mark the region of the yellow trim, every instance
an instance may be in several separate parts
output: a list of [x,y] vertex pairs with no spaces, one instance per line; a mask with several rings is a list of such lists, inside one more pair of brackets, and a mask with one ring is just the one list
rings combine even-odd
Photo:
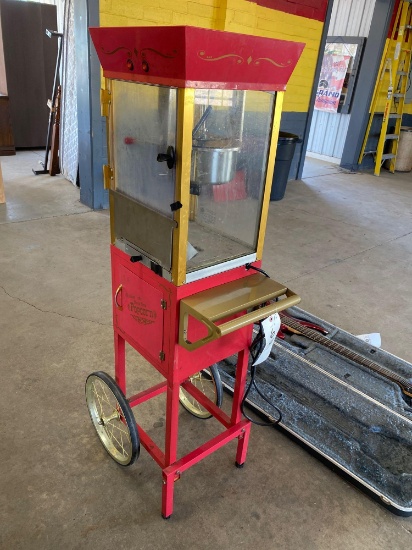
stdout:
[[265,188],[262,207],[262,213],[260,223],[258,240],[256,256],[258,260],[262,259],[263,249],[267,223],[271,189],[276,154],[276,150],[280,125],[284,92],[278,92],[276,95],[271,137],[269,150]]
[[110,165],[108,163],[107,165],[103,165],[103,177],[104,189],[106,189],[107,190],[111,188],[111,182],[113,179],[113,171]]
[[[111,132],[112,124],[112,100],[111,102],[112,94],[112,87],[110,79],[105,78],[105,88],[101,90],[102,116],[105,116],[106,120],[106,130],[107,152],[107,165],[103,166],[104,189],[115,189],[113,169],[111,165],[111,161],[112,155],[111,156],[112,140]],[[111,242],[113,245],[115,241],[114,218],[114,200],[112,194],[109,194],[110,227]],[[109,181],[106,179],[108,175],[110,176]],[[108,182],[110,186],[106,186]]]
[[115,242],[114,218],[114,197],[113,193],[109,193],[109,200],[110,220],[110,229],[111,243],[114,244]]
[[100,102],[101,100],[101,116],[106,117],[110,116],[109,115],[110,106],[111,102],[111,94],[110,90],[106,87],[107,88],[101,89]]
[[112,97],[111,82],[109,79],[105,79],[105,88],[101,89],[101,93],[100,97],[101,103],[101,111],[102,115],[106,120],[106,131],[107,153],[107,164],[103,166],[103,177],[104,189],[115,189],[114,180],[114,174],[111,162],[111,148],[112,138],[111,140],[112,114],[111,102]]
[[178,105],[176,147],[177,151],[176,174],[176,191],[175,200],[181,203],[182,207],[175,212],[175,220],[177,223],[177,227],[174,231],[173,240],[172,265],[172,281],[175,285],[179,286],[185,283],[186,277],[186,261],[188,234],[190,202],[190,184],[192,137],[194,106],[194,89],[185,88],[187,89],[178,89]]

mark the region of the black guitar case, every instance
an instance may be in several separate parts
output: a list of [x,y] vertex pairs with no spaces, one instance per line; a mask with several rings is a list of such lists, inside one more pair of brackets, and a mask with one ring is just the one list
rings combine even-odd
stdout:
[[[257,384],[262,391],[281,411],[282,419],[278,427],[349,479],[366,491],[394,513],[407,516],[412,515],[412,407],[411,398],[405,395],[398,384],[302,336],[294,335],[282,340],[276,339],[270,357],[257,368]],[[321,326],[328,330],[328,338],[346,347],[407,380],[412,382],[412,364],[373,346],[337,327],[298,308],[291,308],[287,313]],[[229,391],[233,390],[234,374],[236,359],[232,357],[220,363],[219,368],[225,388]],[[276,412],[252,389],[248,396],[248,404],[261,414],[270,417],[276,417]]]

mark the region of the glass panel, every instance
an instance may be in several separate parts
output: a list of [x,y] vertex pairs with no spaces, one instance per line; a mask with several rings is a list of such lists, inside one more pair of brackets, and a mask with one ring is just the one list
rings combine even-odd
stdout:
[[252,91],[214,90],[195,90],[195,101],[191,179],[191,210],[190,215],[187,272],[193,271],[256,252],[266,172],[274,99],[272,94]]
[[173,214],[170,209],[170,204],[174,202],[175,190],[175,168],[169,169],[166,162],[157,162],[158,153],[166,153],[170,145],[175,149],[176,129],[176,89],[119,81],[113,81],[113,160],[116,189],[147,206],[172,218]]

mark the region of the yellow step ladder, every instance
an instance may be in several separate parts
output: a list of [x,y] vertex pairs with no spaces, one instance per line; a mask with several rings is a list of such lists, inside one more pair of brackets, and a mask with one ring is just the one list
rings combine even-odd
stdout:
[[[369,120],[358,163],[361,164],[365,156],[370,154],[374,156],[374,175],[379,176],[383,163],[388,160],[388,167],[390,172],[394,173],[400,132],[411,63],[412,39],[412,0],[404,0],[399,5],[390,40],[387,41],[382,58],[379,74],[371,104]],[[379,133],[371,134],[375,114],[383,113],[382,123]],[[371,139],[375,144],[378,137],[376,148],[367,149],[367,145]],[[393,121],[390,126],[394,130],[388,134],[389,121]]]

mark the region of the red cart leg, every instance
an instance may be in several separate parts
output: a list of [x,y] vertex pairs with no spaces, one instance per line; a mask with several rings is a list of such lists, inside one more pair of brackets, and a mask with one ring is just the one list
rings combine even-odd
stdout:
[[[240,422],[242,416],[241,407],[241,403],[244,396],[247,376],[249,355],[248,350],[242,350],[239,354],[236,369],[236,378],[233,399],[232,414],[231,419],[234,424]],[[243,467],[246,457],[250,431],[250,422],[245,427],[241,437],[239,435],[236,458],[236,466],[240,468]]]
[[238,359],[236,368],[235,385],[234,389],[232,410],[231,419],[232,423],[237,424],[241,419],[242,415],[240,406],[244,395],[246,383],[248,367],[248,361],[249,355],[245,350],[241,350],[238,355]]
[[125,341],[116,331],[114,334],[115,366],[115,378],[116,382],[119,386],[126,396],[126,388],[125,365]]
[[180,387],[179,383],[174,383],[168,384],[167,390],[166,407],[166,422],[165,445],[165,466],[166,468],[175,462],[177,457],[178,426],[179,406],[179,391]]
[[167,476],[163,471],[162,503],[162,517],[165,519],[169,519],[173,512],[174,490],[175,476],[174,474],[170,474]]
[[235,463],[238,468],[242,468],[244,465],[246,459],[251,425],[249,422],[245,427],[242,436],[239,436],[238,441],[237,451],[236,458],[236,463]]
[[[179,403],[179,392],[180,386],[178,382],[172,381],[171,386],[169,383],[167,388],[166,411],[165,455],[165,469],[176,461],[177,457],[178,427]],[[173,511],[174,484],[175,480],[175,474],[166,475],[163,470],[162,506],[162,514],[163,518],[168,519],[171,515]]]

